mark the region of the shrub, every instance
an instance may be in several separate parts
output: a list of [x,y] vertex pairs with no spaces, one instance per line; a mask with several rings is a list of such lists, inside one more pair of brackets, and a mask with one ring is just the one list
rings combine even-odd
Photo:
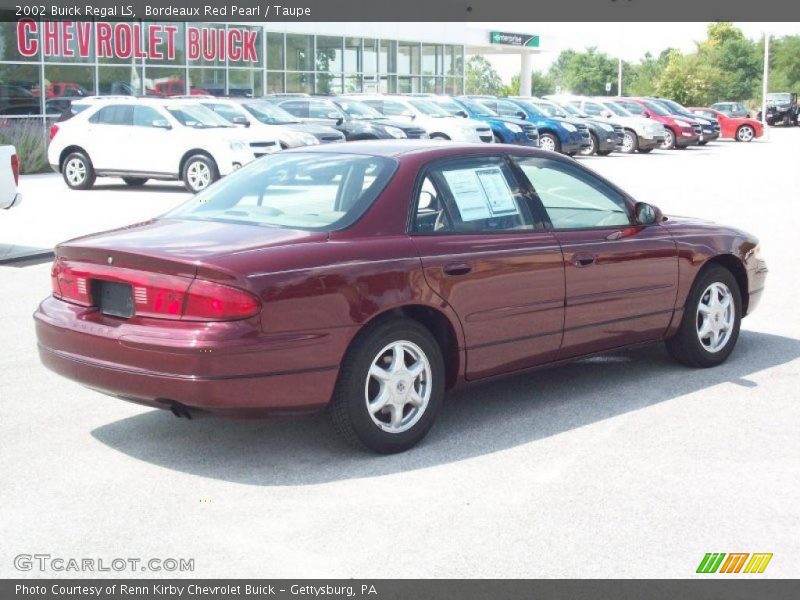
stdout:
[[43,128],[41,119],[33,118],[29,119],[6,119],[0,123],[0,145],[12,145],[16,148],[16,152],[20,162],[20,172],[26,174],[44,172],[49,170],[47,155],[47,139]]

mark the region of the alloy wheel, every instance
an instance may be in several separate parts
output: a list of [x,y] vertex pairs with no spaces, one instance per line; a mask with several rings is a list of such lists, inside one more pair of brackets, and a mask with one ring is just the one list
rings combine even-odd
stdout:
[[187,177],[191,186],[195,190],[201,190],[207,187],[211,181],[211,171],[207,164],[201,161],[194,161],[189,167],[187,171]]
[[732,292],[724,283],[714,282],[708,286],[701,296],[696,313],[696,329],[698,337],[705,350],[711,353],[715,353],[725,348],[733,332],[735,321],[735,305]]
[[594,136],[590,134],[590,146],[581,150],[580,155],[584,156],[588,156],[592,155],[596,152],[597,148],[597,144]]
[[367,410],[373,422],[384,431],[391,433],[401,433],[413,427],[420,419],[428,406],[432,392],[432,372],[429,360],[420,347],[410,341],[400,340],[386,345],[376,356],[372,362],[366,379],[364,391]]
[[754,130],[749,126],[743,126],[738,129],[737,136],[738,140],[742,142],[750,142],[754,137]]
[[672,149],[675,144],[674,134],[668,129],[666,128],[664,141],[662,143],[662,149]]
[[85,164],[80,158],[71,158],[65,166],[65,173],[67,178],[71,185],[75,186],[79,186],[85,181],[87,174],[87,169]]
[[545,135],[540,138],[540,148],[546,150],[551,151],[555,151],[555,141],[551,136]]
[[634,144],[633,135],[629,132],[626,131],[624,134],[622,149],[624,153],[632,153],[634,148]]

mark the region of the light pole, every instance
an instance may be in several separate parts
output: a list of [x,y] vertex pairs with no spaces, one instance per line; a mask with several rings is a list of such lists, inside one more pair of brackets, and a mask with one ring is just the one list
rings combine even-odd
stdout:
[[770,37],[770,33],[765,33],[764,40],[764,62],[763,69],[762,92],[762,105],[761,117],[764,133],[763,137],[769,140],[769,128],[767,122],[767,97],[769,86],[769,57]]

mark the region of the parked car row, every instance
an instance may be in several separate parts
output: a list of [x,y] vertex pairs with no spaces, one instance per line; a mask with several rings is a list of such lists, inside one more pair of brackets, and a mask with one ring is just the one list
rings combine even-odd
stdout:
[[150,179],[182,180],[189,191],[197,192],[258,157],[285,149],[346,141],[406,139],[435,139],[479,143],[501,143],[538,147],[562,154],[607,156],[613,152],[648,153],[655,149],[681,149],[693,145],[704,145],[723,136],[747,143],[763,134],[761,124],[752,119],[730,116],[710,108],[687,108],[666,98],[592,97],[554,95],[545,97],[443,96],[434,94],[321,96],[282,94],[260,98],[224,97],[197,93],[167,98],[120,96],[81,97],[70,100],[50,133],[49,162],[71,188],[88,190],[99,176],[121,177],[130,186],[140,186]]

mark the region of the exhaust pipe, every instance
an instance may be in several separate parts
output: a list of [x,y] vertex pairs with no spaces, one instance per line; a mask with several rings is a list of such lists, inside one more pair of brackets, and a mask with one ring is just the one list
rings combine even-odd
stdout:
[[170,402],[169,410],[178,418],[182,417],[191,420],[192,418],[191,413],[188,407],[176,401]]

